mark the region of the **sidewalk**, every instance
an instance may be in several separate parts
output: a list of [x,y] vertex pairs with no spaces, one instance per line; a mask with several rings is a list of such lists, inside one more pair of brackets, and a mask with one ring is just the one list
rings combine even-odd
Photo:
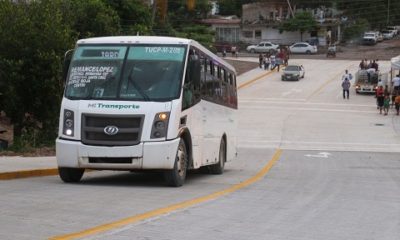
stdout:
[[58,174],[56,158],[55,156],[47,157],[31,157],[9,156],[0,156],[0,180],[8,180],[20,178],[36,177],[41,176],[57,175]]
[[[56,156],[44,157],[32,157],[10,156],[0,156],[0,180],[9,180],[13,179],[33,177],[43,176],[58,175]],[[242,88],[268,75],[271,71],[259,68],[255,68],[237,77],[237,83],[238,89]],[[245,58],[241,59],[233,58],[233,60],[250,61],[258,60],[254,58]]]

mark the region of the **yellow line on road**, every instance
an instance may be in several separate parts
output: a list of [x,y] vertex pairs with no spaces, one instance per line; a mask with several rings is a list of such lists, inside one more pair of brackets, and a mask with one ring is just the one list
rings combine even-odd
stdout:
[[57,175],[58,173],[58,169],[56,168],[52,168],[50,169],[45,169],[27,170],[23,171],[7,172],[0,173],[0,180],[7,180],[25,178],[35,177],[48,176]]
[[272,73],[272,71],[268,71],[270,72],[264,73],[262,74],[238,86],[238,90],[239,89],[243,88],[266,76]]
[[[324,83],[317,89],[311,94],[306,98],[307,101],[312,97],[317,94],[330,83],[338,79],[339,79],[340,75],[344,74],[345,69],[349,69],[350,67],[354,65],[355,64],[350,64],[350,65],[343,69],[342,72],[341,72],[337,74],[333,77]],[[340,80],[339,82],[341,83]]]
[[52,240],[67,240],[85,237],[108,231],[113,229],[118,228],[141,221],[151,218],[170,213],[177,210],[187,208],[208,201],[212,200],[236,191],[243,188],[248,186],[262,179],[269,171],[272,167],[279,159],[283,150],[277,149],[272,158],[257,174],[243,182],[232,186],[224,190],[220,191],[201,197],[186,201],[161,208],[141,214],[130,217],[113,222],[94,227],[89,229],[78,232],[50,238]]

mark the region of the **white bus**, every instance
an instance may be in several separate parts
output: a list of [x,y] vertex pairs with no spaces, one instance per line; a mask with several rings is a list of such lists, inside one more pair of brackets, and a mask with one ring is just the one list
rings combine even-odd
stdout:
[[234,68],[194,40],[168,37],[138,36],[121,36],[84,39],[78,41],[72,54],[67,53],[64,66],[65,90],[61,106],[59,128],[59,135],[56,141],[56,152],[59,174],[64,182],[80,182],[85,169],[130,170],[163,170],[168,185],[181,186],[185,181],[187,170],[204,167],[214,174],[223,174],[225,162],[236,157],[237,97],[236,73]]

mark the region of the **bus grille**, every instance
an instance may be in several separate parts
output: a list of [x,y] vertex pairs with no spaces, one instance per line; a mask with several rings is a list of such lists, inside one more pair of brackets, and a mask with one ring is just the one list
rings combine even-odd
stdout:
[[[81,131],[82,141],[83,144],[91,145],[114,146],[122,146],[135,145],[140,142],[144,115],[111,115],[89,114],[82,114],[82,127]],[[117,133],[111,134],[106,134],[105,128],[110,126],[118,129]]]

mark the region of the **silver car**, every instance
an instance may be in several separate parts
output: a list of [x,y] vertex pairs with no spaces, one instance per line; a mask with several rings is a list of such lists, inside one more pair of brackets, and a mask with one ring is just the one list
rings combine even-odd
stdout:
[[301,65],[289,65],[283,70],[282,77],[282,81],[289,80],[293,80],[297,81],[301,78],[304,78],[305,74],[305,71],[303,66]]
[[247,51],[253,53],[275,53],[279,47],[279,45],[271,43],[272,42],[261,42],[257,45],[251,45],[246,48]]

